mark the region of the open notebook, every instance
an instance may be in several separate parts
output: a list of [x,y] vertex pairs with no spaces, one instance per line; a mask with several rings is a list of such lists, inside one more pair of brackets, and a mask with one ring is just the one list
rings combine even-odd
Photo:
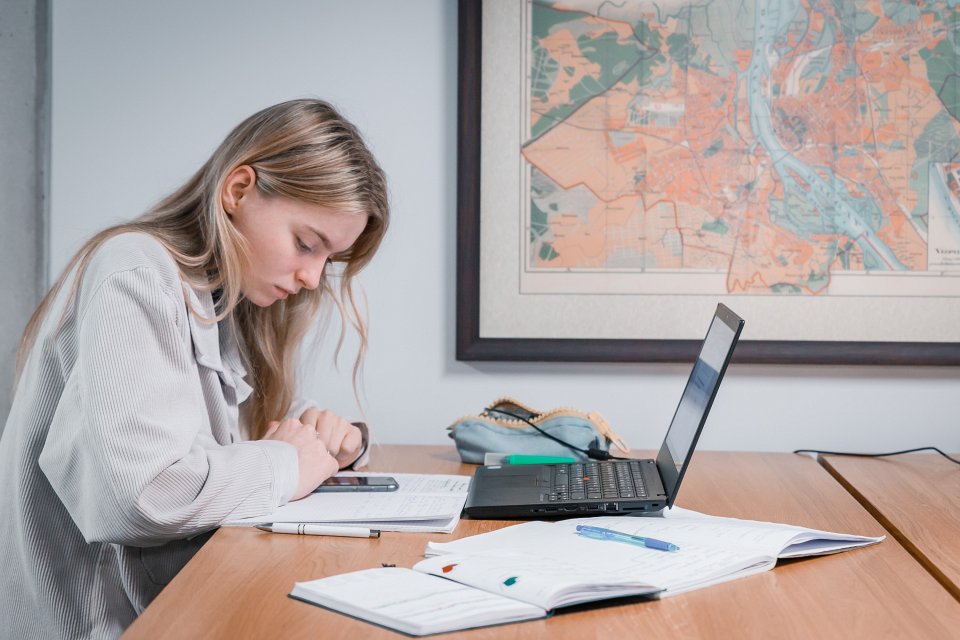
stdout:
[[[628,596],[665,597],[770,570],[779,558],[829,554],[879,542],[881,538],[827,532],[780,524],[710,516],[674,507],[659,517],[602,517],[554,522],[529,522],[447,543],[427,543],[427,558],[410,569],[396,568],[371,569],[295,584],[290,596],[415,636],[545,617],[555,609],[585,602]],[[576,525],[584,523],[671,542],[681,547],[676,554],[622,543],[584,538],[576,533]]]

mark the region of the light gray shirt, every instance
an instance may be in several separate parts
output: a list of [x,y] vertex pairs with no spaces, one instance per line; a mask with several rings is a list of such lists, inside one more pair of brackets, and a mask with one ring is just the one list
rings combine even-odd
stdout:
[[64,311],[69,280],[46,317],[19,381],[0,444],[0,636],[22,638],[112,638],[120,634],[194,554],[222,520],[268,513],[290,499],[298,482],[298,457],[293,446],[277,441],[243,441],[237,408],[251,393],[237,342],[227,323],[206,323],[189,312],[184,294],[200,314],[213,317],[212,295],[185,286],[169,253],[151,236],[129,233],[110,238],[94,253],[75,298]]

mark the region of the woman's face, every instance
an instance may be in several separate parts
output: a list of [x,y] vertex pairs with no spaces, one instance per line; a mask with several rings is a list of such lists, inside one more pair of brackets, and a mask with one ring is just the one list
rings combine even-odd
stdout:
[[235,227],[248,243],[248,262],[243,273],[241,291],[245,297],[258,306],[265,307],[296,293],[302,288],[315,289],[320,283],[324,268],[330,256],[348,250],[366,227],[367,215],[343,212],[282,197],[270,197],[260,194],[255,187],[255,174],[251,168],[245,166],[233,171],[224,186],[223,204]]

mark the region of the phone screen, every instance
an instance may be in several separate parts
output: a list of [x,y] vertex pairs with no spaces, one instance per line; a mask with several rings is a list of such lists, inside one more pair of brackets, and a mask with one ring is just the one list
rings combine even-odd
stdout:
[[398,483],[394,478],[383,476],[334,476],[324,481],[321,485],[316,488],[313,492],[360,491],[394,491],[398,489]]

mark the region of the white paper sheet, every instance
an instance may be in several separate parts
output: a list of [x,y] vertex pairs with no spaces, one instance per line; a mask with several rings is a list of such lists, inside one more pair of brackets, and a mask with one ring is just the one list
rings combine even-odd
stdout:
[[368,492],[314,493],[302,499],[288,503],[269,514],[227,522],[226,525],[254,526],[258,524],[278,522],[319,523],[339,523],[366,526],[386,531],[431,532],[451,533],[459,521],[469,486],[470,477],[457,475],[343,472],[340,476],[392,476],[398,481],[399,489],[392,492]]

